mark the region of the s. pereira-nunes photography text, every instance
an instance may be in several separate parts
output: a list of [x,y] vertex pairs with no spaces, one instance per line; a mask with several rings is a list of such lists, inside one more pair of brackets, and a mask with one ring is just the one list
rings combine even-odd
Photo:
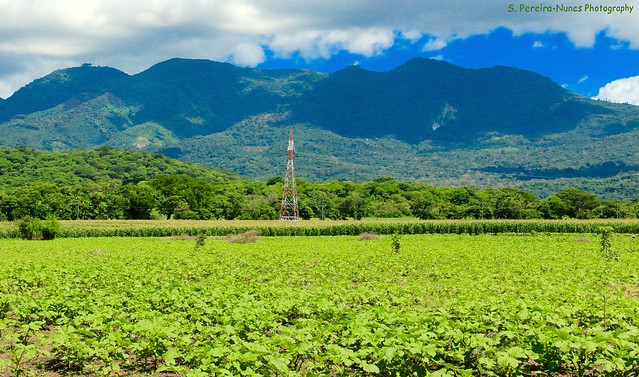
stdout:
[[551,5],[539,4],[533,5],[522,3],[518,4],[508,4],[508,13],[588,13],[617,14],[632,14],[634,7],[635,6],[626,4],[622,5],[606,5],[589,3],[585,3],[580,5],[570,4],[559,4]]

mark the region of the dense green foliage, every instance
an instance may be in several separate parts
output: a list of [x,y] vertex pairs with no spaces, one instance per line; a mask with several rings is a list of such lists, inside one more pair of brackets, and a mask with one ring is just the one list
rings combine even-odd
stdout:
[[[179,219],[277,219],[283,184],[268,185],[262,182],[231,180],[213,182],[184,175],[160,175],[149,181],[124,185],[110,182],[91,184],[61,185],[40,183],[0,192],[0,212],[5,219],[14,220],[28,215],[43,219],[51,215],[59,219],[147,219],[161,217]],[[310,183],[299,180],[298,185],[301,217],[305,218],[336,219],[371,217],[387,218],[412,216],[422,219],[488,219],[635,218],[639,216],[639,201],[625,202],[599,200],[595,195],[574,189],[563,191],[545,200],[540,200],[528,193],[513,189],[440,188],[419,184],[408,184],[391,180],[384,180],[361,183],[344,182]]]
[[[68,238],[101,237],[164,237],[179,236],[190,237],[213,236],[238,236],[240,241],[247,234],[254,238],[258,235],[286,237],[291,236],[325,236],[358,235],[365,239],[377,239],[379,234],[393,235],[436,234],[502,234],[567,233],[594,233],[599,231],[601,227],[608,228],[617,233],[630,234],[639,234],[639,221],[635,220],[439,220],[389,219],[381,220],[367,219],[362,221],[344,220],[315,220],[295,222],[285,222],[277,220],[246,220],[238,221],[216,220],[69,220],[60,221],[60,227],[55,234],[59,237]],[[0,238],[18,238],[22,236],[19,224],[0,222]],[[393,251],[396,247],[402,243],[393,243]]]
[[[596,275],[606,263],[600,254],[595,235],[442,235],[402,236],[400,253],[391,251],[389,235],[363,242],[355,236],[316,238],[261,238],[257,243],[237,244],[212,238],[195,251],[195,240],[131,239],[62,239],[39,244],[16,240],[0,240],[0,364],[13,374],[62,375],[66,374],[140,376],[172,371],[187,376],[224,375],[409,375],[413,374],[510,376],[519,375],[605,376],[636,375],[639,371],[637,356],[639,341],[636,313],[639,309],[637,268],[639,247],[630,236],[615,235],[611,245],[620,251],[620,263],[608,264],[606,276]],[[601,299],[601,289],[605,289],[606,307]]]
[[135,184],[152,179],[158,175],[165,174],[185,174],[212,182],[220,180],[231,180],[239,178],[231,173],[195,164],[168,158],[164,156],[140,151],[131,151],[119,150],[106,146],[95,149],[60,152],[44,152],[25,147],[20,147],[13,149],[0,147],[0,189],[13,189],[21,186],[45,183],[60,185],[88,184],[99,183]]
[[24,216],[18,223],[18,233],[21,238],[31,240],[50,240],[55,239],[60,230],[60,226],[58,222],[55,218],[51,217],[44,221],[30,216]]
[[210,61],[171,59],[132,77],[111,68],[86,66],[57,71],[26,86],[0,104],[1,145],[10,146],[26,145],[42,150],[68,150],[109,145],[129,149],[141,149],[233,171],[258,180],[282,174],[288,129],[295,128],[298,171],[311,182],[330,179],[363,181],[389,175],[401,180],[447,186],[499,187],[517,185],[543,198],[572,187],[593,192],[603,198],[628,199],[639,196],[639,179],[635,173],[639,167],[639,156],[635,153],[639,138],[639,110],[634,106],[590,100],[568,92],[541,75],[506,67],[472,70],[442,62],[416,59],[388,72],[370,72],[354,66],[329,75],[305,70],[253,70]]
[[[107,147],[71,152],[40,152],[25,147],[14,149],[0,148],[0,172],[3,178],[0,188],[0,220],[15,220],[27,216],[42,219],[52,216],[62,220],[79,219],[145,219],[158,218],[181,219],[251,219],[270,220],[278,217],[284,180],[276,176],[263,182],[242,179],[229,173],[144,152],[128,152]],[[386,176],[368,182],[343,182],[333,181],[318,183],[297,179],[301,218],[338,219],[373,217],[385,218],[402,217],[416,217],[420,219],[488,219],[639,218],[639,202],[602,200],[592,193],[569,188],[542,200],[529,193],[513,188],[479,190],[473,187],[442,188],[420,183],[405,183]]]

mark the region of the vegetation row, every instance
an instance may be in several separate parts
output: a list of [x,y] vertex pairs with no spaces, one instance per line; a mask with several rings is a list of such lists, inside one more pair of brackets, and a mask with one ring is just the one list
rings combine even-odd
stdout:
[[[0,191],[0,220],[15,220],[27,216],[44,219],[50,216],[66,220],[89,219],[191,219],[208,220],[215,219],[268,220],[277,218],[283,189],[282,178],[275,178],[266,182],[245,181],[241,180],[214,182],[185,175],[158,175],[152,180],[125,184],[109,182],[63,185],[48,183],[34,183]],[[410,216],[422,219],[492,219],[639,218],[639,201],[601,200],[594,194],[570,188],[543,200],[526,192],[513,188],[479,190],[473,187],[441,188],[419,183],[411,184],[397,181],[391,178],[381,178],[374,181],[361,183],[341,182],[310,183],[303,180],[298,181],[300,216],[305,219],[360,219],[365,217],[393,218]]]
[[0,238],[50,239],[56,237],[68,238],[91,237],[164,237],[185,235],[192,236],[202,235],[211,236],[223,236],[255,231],[264,236],[322,236],[359,235],[363,233],[390,234],[484,234],[515,233],[523,234],[530,233],[597,233],[602,226],[609,226],[615,233],[639,234],[639,221],[602,221],[560,220],[556,221],[536,220],[515,221],[505,220],[415,221],[403,221],[391,222],[383,221],[331,222],[311,221],[294,224],[278,221],[226,222],[189,222],[183,225],[181,221],[153,221],[153,226],[146,226],[134,221],[122,221],[106,226],[92,226],[90,221],[64,221],[61,226],[51,219],[42,222],[30,219],[20,221],[17,225],[9,224],[0,227]]

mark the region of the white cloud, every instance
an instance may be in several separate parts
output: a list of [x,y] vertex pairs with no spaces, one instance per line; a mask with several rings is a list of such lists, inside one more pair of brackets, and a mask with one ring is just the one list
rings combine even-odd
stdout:
[[578,84],[580,84],[584,82],[589,79],[588,75],[586,75],[582,76],[578,81]]
[[446,47],[447,43],[443,40],[438,38],[430,38],[428,42],[426,43],[422,49],[422,51],[435,51],[440,50],[445,47]]
[[356,54],[360,54],[368,57],[380,54],[384,50],[392,46],[395,39],[395,35],[392,30],[375,28],[371,29],[364,29],[353,28],[349,29],[337,29],[326,32],[319,30],[309,30],[288,35],[276,36],[268,46],[279,57],[289,57],[297,53],[304,58],[308,60],[320,58],[328,58],[341,50],[345,50]]
[[600,88],[598,94],[595,99],[607,100],[615,102],[627,103],[637,105],[639,105],[639,76],[635,76],[633,77],[625,78],[613,81]]
[[418,41],[422,36],[422,32],[415,30],[410,30],[408,31],[402,31],[401,34],[402,37],[414,43]]
[[545,47],[543,43],[540,41],[535,41],[532,47],[535,48],[541,48]]
[[[276,57],[298,56],[307,59],[327,58],[342,51],[369,56],[381,55],[400,38],[415,43],[426,35],[430,38],[423,47],[425,51],[438,51],[454,40],[487,33],[499,27],[509,28],[516,36],[528,33],[565,33],[577,47],[592,48],[597,34],[601,32],[633,48],[639,48],[639,25],[635,16],[639,6],[629,15],[585,13],[507,13],[508,2],[487,0],[471,2],[464,0],[437,1],[431,0],[392,2],[381,0],[187,0],[176,2],[153,0],[28,0],[0,0],[0,97],[6,97],[29,81],[38,77],[54,61],[56,69],[68,66],[68,62],[93,61],[97,64],[113,66],[133,74],[161,60],[173,57],[204,58],[229,61],[243,65],[252,66],[266,59],[264,50],[271,50]],[[581,0],[548,0],[543,5],[552,5],[556,3],[582,5]]]
[[237,46],[231,59],[234,64],[241,66],[245,66],[254,67],[265,60],[266,57],[262,47],[256,44],[242,43]]

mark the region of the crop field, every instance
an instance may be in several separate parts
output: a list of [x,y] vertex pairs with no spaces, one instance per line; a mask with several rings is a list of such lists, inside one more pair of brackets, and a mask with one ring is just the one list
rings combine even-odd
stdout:
[[[610,226],[618,233],[639,233],[639,219],[551,220],[419,220],[410,218],[392,219],[374,219],[356,220],[306,220],[295,222],[285,222],[277,220],[103,220],[73,220],[59,221],[61,226],[57,237],[160,237],[184,235],[197,235],[201,233],[211,236],[219,236],[246,232],[255,229],[265,236],[293,236],[358,235],[364,232],[374,232],[380,234],[428,234],[433,233],[446,234],[450,233],[461,234],[550,232],[555,233],[594,233],[603,225]],[[0,238],[20,238],[18,228],[15,222],[0,222]]]
[[[231,243],[226,237],[209,237],[203,244],[192,237],[118,238],[66,238],[50,241],[0,240],[0,376],[116,375],[120,376],[171,375],[200,376],[214,375],[441,376],[547,376],[638,375],[639,364],[639,241],[628,234],[614,234],[611,247],[619,253],[619,261],[603,259],[597,234],[432,234],[371,237],[360,241],[357,236],[261,237],[254,243]],[[399,252],[393,248],[392,238],[399,242]]]

